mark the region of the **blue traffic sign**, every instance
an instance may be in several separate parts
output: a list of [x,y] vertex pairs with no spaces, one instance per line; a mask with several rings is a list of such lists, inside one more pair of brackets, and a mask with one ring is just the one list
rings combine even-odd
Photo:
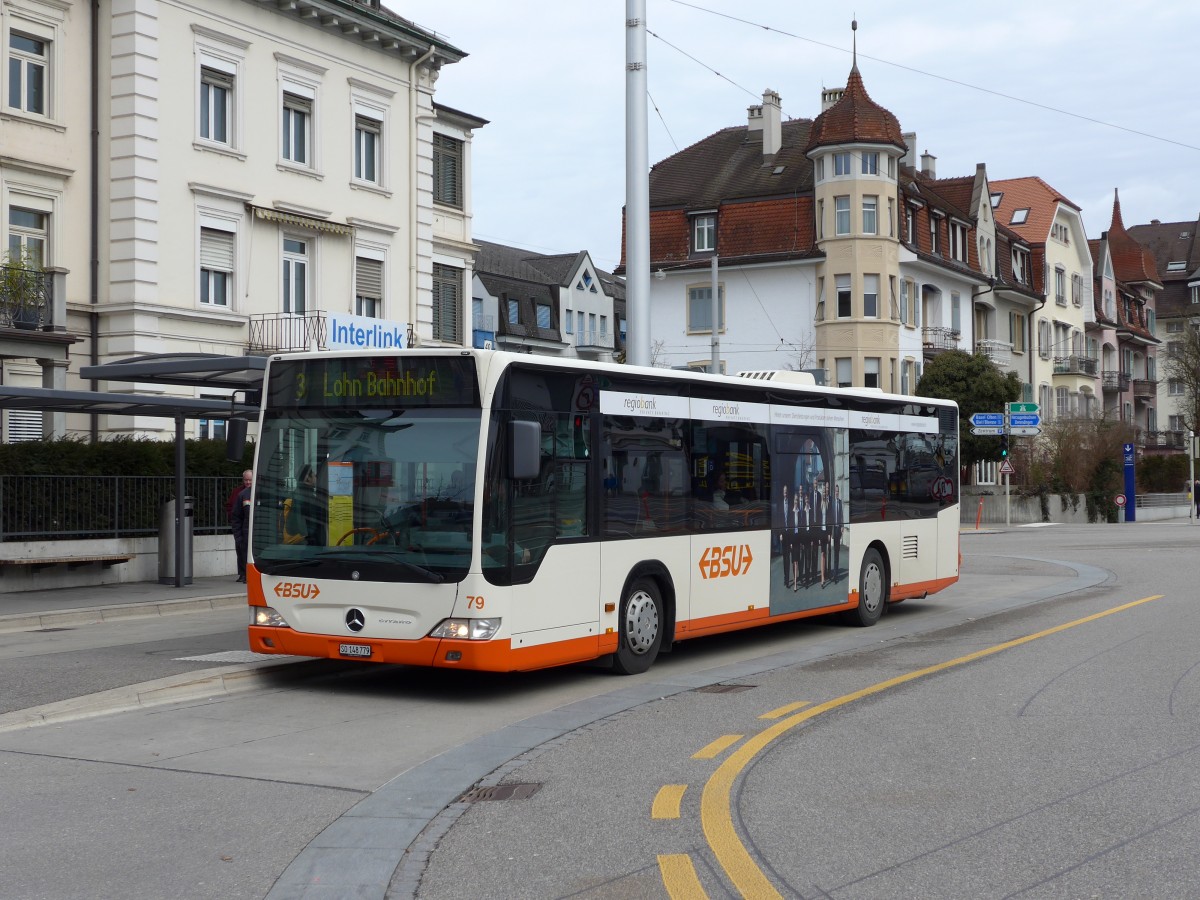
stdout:
[[1036,413],[1030,414],[1024,414],[1014,413],[1009,415],[1009,425],[1015,427],[1036,427],[1040,425],[1040,415]]
[[988,427],[1003,427],[1005,423],[1005,418],[1003,413],[975,413],[970,417],[970,421],[973,426]]

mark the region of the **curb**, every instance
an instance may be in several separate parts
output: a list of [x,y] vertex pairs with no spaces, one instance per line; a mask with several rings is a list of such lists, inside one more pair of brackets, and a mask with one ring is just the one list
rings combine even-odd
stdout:
[[[0,734],[45,725],[58,724],[172,703],[231,695],[278,683],[277,678],[280,673],[291,670],[299,677],[318,677],[337,667],[325,664],[338,661],[312,660],[302,657],[283,657],[235,666],[208,669],[117,688],[0,715]],[[293,669],[300,663],[309,663],[302,673]]]
[[83,607],[76,609],[61,609],[43,613],[0,615],[0,633],[35,630],[50,627],[68,627],[103,623],[125,619],[156,617],[224,609],[246,605],[246,593],[228,595],[93,607]]

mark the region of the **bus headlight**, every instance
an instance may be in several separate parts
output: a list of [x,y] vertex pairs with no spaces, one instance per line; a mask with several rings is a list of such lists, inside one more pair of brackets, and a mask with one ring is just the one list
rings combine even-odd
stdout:
[[288,627],[287,622],[277,611],[270,607],[250,607],[250,625],[255,626],[284,627]]
[[499,630],[502,620],[498,618],[476,619],[468,619],[452,618],[443,620],[430,633],[430,637],[461,640],[474,640],[483,641],[492,639]]

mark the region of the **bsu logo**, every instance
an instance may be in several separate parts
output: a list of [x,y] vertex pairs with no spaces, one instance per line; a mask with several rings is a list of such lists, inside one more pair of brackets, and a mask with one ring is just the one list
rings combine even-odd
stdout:
[[720,547],[706,547],[699,561],[699,567],[702,577],[706,579],[743,575],[748,572],[753,559],[749,546],[745,544]]

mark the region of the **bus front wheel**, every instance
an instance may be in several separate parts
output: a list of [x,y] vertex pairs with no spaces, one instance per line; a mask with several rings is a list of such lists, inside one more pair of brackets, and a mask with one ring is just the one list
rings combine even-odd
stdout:
[[887,602],[887,579],[886,568],[879,552],[873,548],[868,548],[864,555],[860,571],[858,607],[850,613],[853,623],[864,627],[876,624],[881,617]]
[[664,619],[662,600],[656,583],[649,578],[641,578],[632,583],[622,600],[619,612],[619,635],[618,648],[613,663],[614,672],[625,675],[639,674],[648,670],[658,654],[661,645]]

